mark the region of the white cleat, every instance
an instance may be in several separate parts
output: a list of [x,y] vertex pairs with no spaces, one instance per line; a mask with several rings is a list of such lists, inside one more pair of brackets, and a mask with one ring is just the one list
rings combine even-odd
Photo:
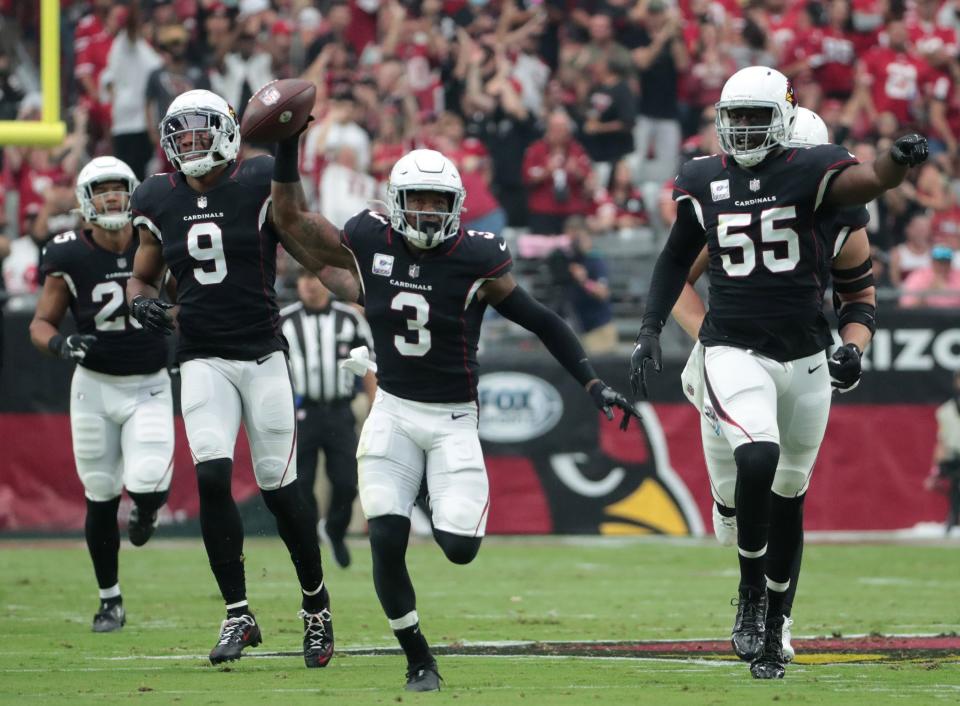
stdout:
[[784,661],[788,663],[793,661],[795,656],[795,651],[791,643],[791,630],[793,623],[792,618],[785,616],[782,631],[782,649]]
[[713,527],[715,535],[719,543],[723,546],[735,546],[737,543],[737,538],[738,530],[736,517],[726,517],[720,514],[716,503],[713,503]]

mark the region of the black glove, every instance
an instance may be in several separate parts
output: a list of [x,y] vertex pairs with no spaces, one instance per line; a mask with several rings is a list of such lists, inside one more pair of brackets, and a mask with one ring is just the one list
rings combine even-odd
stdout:
[[890,149],[890,157],[898,164],[913,167],[923,163],[928,158],[928,143],[926,137],[916,134],[908,134],[897,139]]
[[175,305],[153,298],[148,298],[142,295],[137,295],[131,304],[131,315],[147,330],[156,334],[169,335],[173,332],[174,328],[173,322],[166,312]]
[[861,363],[861,351],[854,343],[848,343],[836,349],[828,361],[828,367],[831,378],[831,383],[835,391],[842,394],[850,391],[856,388],[860,381],[862,372]]
[[636,340],[636,347],[631,357],[630,372],[630,383],[635,398],[641,397],[645,399],[648,395],[646,381],[646,371],[647,363],[652,363],[655,371],[659,373],[662,369],[662,357],[659,339],[659,334],[651,333],[645,333],[641,331]]
[[87,353],[90,347],[96,343],[97,339],[96,335],[89,335],[73,334],[66,337],[58,334],[51,338],[48,344],[49,349],[56,355],[63,360],[77,361],[83,360]]
[[640,417],[639,411],[621,394],[598,380],[588,389],[597,409],[603,411],[609,421],[614,419],[613,407],[620,409],[624,414],[620,424],[620,430],[626,430],[631,417]]

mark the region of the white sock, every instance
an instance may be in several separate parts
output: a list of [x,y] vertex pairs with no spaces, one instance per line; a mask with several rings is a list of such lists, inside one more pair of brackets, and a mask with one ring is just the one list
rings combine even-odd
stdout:
[[121,596],[121,593],[119,583],[118,583],[113,586],[105,589],[99,589],[99,596],[101,600],[104,600],[119,597]]

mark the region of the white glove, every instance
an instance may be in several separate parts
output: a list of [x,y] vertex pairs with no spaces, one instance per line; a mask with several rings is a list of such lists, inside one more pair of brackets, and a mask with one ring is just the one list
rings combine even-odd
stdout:
[[341,361],[339,367],[350,372],[359,377],[364,377],[368,371],[375,373],[377,372],[377,364],[370,359],[369,350],[366,346],[361,346],[350,350],[350,357]]

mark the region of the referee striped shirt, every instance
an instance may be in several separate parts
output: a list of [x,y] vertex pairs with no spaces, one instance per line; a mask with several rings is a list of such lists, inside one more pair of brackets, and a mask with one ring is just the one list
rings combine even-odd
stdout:
[[354,397],[356,390],[356,378],[351,372],[339,369],[339,361],[349,358],[349,349],[364,345],[373,350],[372,336],[367,322],[354,307],[333,300],[326,309],[319,310],[307,308],[301,301],[281,309],[282,331],[289,344],[289,356],[295,393],[299,399],[324,404]]

